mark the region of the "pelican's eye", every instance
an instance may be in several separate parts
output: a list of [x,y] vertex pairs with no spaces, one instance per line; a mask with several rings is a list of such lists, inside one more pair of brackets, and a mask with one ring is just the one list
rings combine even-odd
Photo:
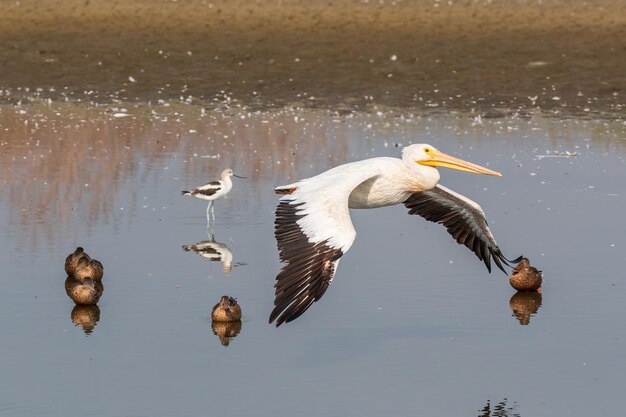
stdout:
[[431,150],[430,148],[424,148],[424,152],[427,154],[430,154]]

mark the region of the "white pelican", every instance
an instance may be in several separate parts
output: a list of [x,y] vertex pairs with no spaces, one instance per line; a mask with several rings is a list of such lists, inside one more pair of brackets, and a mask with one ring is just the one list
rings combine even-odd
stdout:
[[269,318],[270,323],[276,321],[277,327],[300,316],[316,301],[321,298],[331,283],[340,259],[350,248],[356,236],[348,208],[367,209],[403,203],[409,210],[409,214],[417,214],[430,221],[443,224],[456,241],[472,250],[491,273],[491,258],[503,272],[503,263],[511,266],[512,261],[504,257],[488,227],[484,212],[477,203],[439,184],[440,175],[436,167],[444,167],[474,173],[501,176],[500,173],[448,155],[427,144],[416,144],[403,148],[402,158],[380,157],[340,165],[316,176],[287,185],[277,187],[273,190],[282,196],[276,209],[275,232],[280,258],[284,265],[276,278],[274,308]]
[[238,178],[245,178],[234,174],[232,169],[228,168],[221,172],[221,179],[217,181],[212,181],[196,188],[191,191],[182,191],[182,195],[193,196],[200,199],[209,201],[206,212],[207,216],[207,220],[210,226],[212,216],[213,222],[215,219],[213,201],[221,198],[227,195],[231,190],[233,185],[230,177],[234,176]]

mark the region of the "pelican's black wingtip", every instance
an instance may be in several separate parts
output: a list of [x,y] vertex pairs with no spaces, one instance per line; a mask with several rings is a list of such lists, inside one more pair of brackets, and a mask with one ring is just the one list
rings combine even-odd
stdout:
[[[511,260],[502,255],[502,253],[498,251],[497,253],[492,253],[493,260],[494,260],[497,266],[504,274],[508,276],[508,274],[504,266],[505,265],[513,269],[524,257],[523,255]],[[491,267],[490,263],[485,259],[483,260],[487,268],[489,273],[491,273]]]
[[521,255],[520,256],[512,260],[510,260],[506,258],[504,258],[507,262],[508,265],[512,267],[519,263],[524,257],[525,256]]
[[[507,266],[511,268],[515,268],[515,266],[525,257],[522,255],[512,260],[510,260],[502,255],[500,258]],[[503,265],[497,262],[499,268],[504,274],[508,276],[509,275],[504,268]]]
[[272,311],[270,315],[268,320],[268,324],[273,324],[275,321],[275,326],[278,328],[284,321],[284,317],[278,317],[280,316],[280,312],[276,306]]

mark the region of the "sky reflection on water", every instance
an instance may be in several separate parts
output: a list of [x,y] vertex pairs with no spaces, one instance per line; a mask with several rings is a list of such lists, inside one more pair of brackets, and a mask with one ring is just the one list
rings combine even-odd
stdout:
[[[391,409],[401,415],[484,415],[485,405],[510,407],[510,415],[608,415],[622,408],[620,393],[626,380],[624,308],[625,284],[621,263],[626,242],[624,175],[626,148],[626,129],[620,121],[532,118],[475,119],[462,115],[422,117],[390,113],[346,114],[288,109],[251,113],[235,110],[209,112],[184,104],[154,107],[129,104],[97,107],[59,103],[0,108],[0,167],[4,192],[0,194],[3,268],[0,330],[5,336],[0,352],[2,415],[211,415],[275,415],[298,409],[297,415],[383,415]],[[441,183],[481,203],[494,234],[507,257],[524,254],[545,273],[541,300],[517,300],[503,273],[489,274],[471,252],[453,242],[442,227],[405,214],[403,207],[351,212],[358,236],[325,297],[294,322],[277,329],[266,323],[273,301],[273,283],[280,266],[273,236],[274,186],[304,178],[341,163],[373,156],[399,156],[401,145],[426,141],[449,153],[503,172],[503,178],[489,178],[443,170]],[[207,241],[205,202],[181,197],[179,191],[214,178],[227,166],[249,179],[237,180],[230,196],[216,202],[215,240],[232,253],[233,268],[187,252],[182,246]],[[106,291],[94,312],[77,311],[64,292],[63,259],[79,244],[104,263]],[[238,298],[243,310],[243,324],[226,346],[211,324],[210,309],[224,293]]]

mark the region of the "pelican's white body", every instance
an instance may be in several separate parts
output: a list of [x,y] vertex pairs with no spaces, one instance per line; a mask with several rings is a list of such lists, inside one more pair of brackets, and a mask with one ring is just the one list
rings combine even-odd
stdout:
[[379,157],[353,162],[338,166],[313,177],[305,179],[293,184],[277,187],[277,189],[296,189],[292,194],[286,195],[281,199],[303,202],[299,212],[304,215],[297,222],[311,242],[320,242],[326,240],[331,248],[340,248],[345,253],[353,243],[356,233],[349,216],[349,208],[364,209],[375,208],[402,203],[414,192],[427,190],[436,186],[440,178],[440,174],[436,168],[418,164],[414,162],[425,157],[422,145],[413,145],[403,149],[403,158]]
[[276,192],[283,195],[276,210],[275,233],[281,261],[285,264],[277,276],[274,309],[270,315],[270,322],[276,321],[276,325],[294,320],[321,298],[332,281],[340,259],[349,249],[357,235],[350,218],[349,208],[368,209],[404,203],[411,215],[417,214],[432,222],[442,223],[455,240],[472,250],[491,272],[491,258],[504,273],[503,263],[510,265],[510,261],[503,256],[488,227],[484,213],[477,203],[438,184],[440,177],[437,167],[445,167],[469,172],[499,176],[500,173],[445,154],[426,144],[416,144],[403,149],[402,158],[379,157],[345,164],[331,169],[316,176],[275,188]]

